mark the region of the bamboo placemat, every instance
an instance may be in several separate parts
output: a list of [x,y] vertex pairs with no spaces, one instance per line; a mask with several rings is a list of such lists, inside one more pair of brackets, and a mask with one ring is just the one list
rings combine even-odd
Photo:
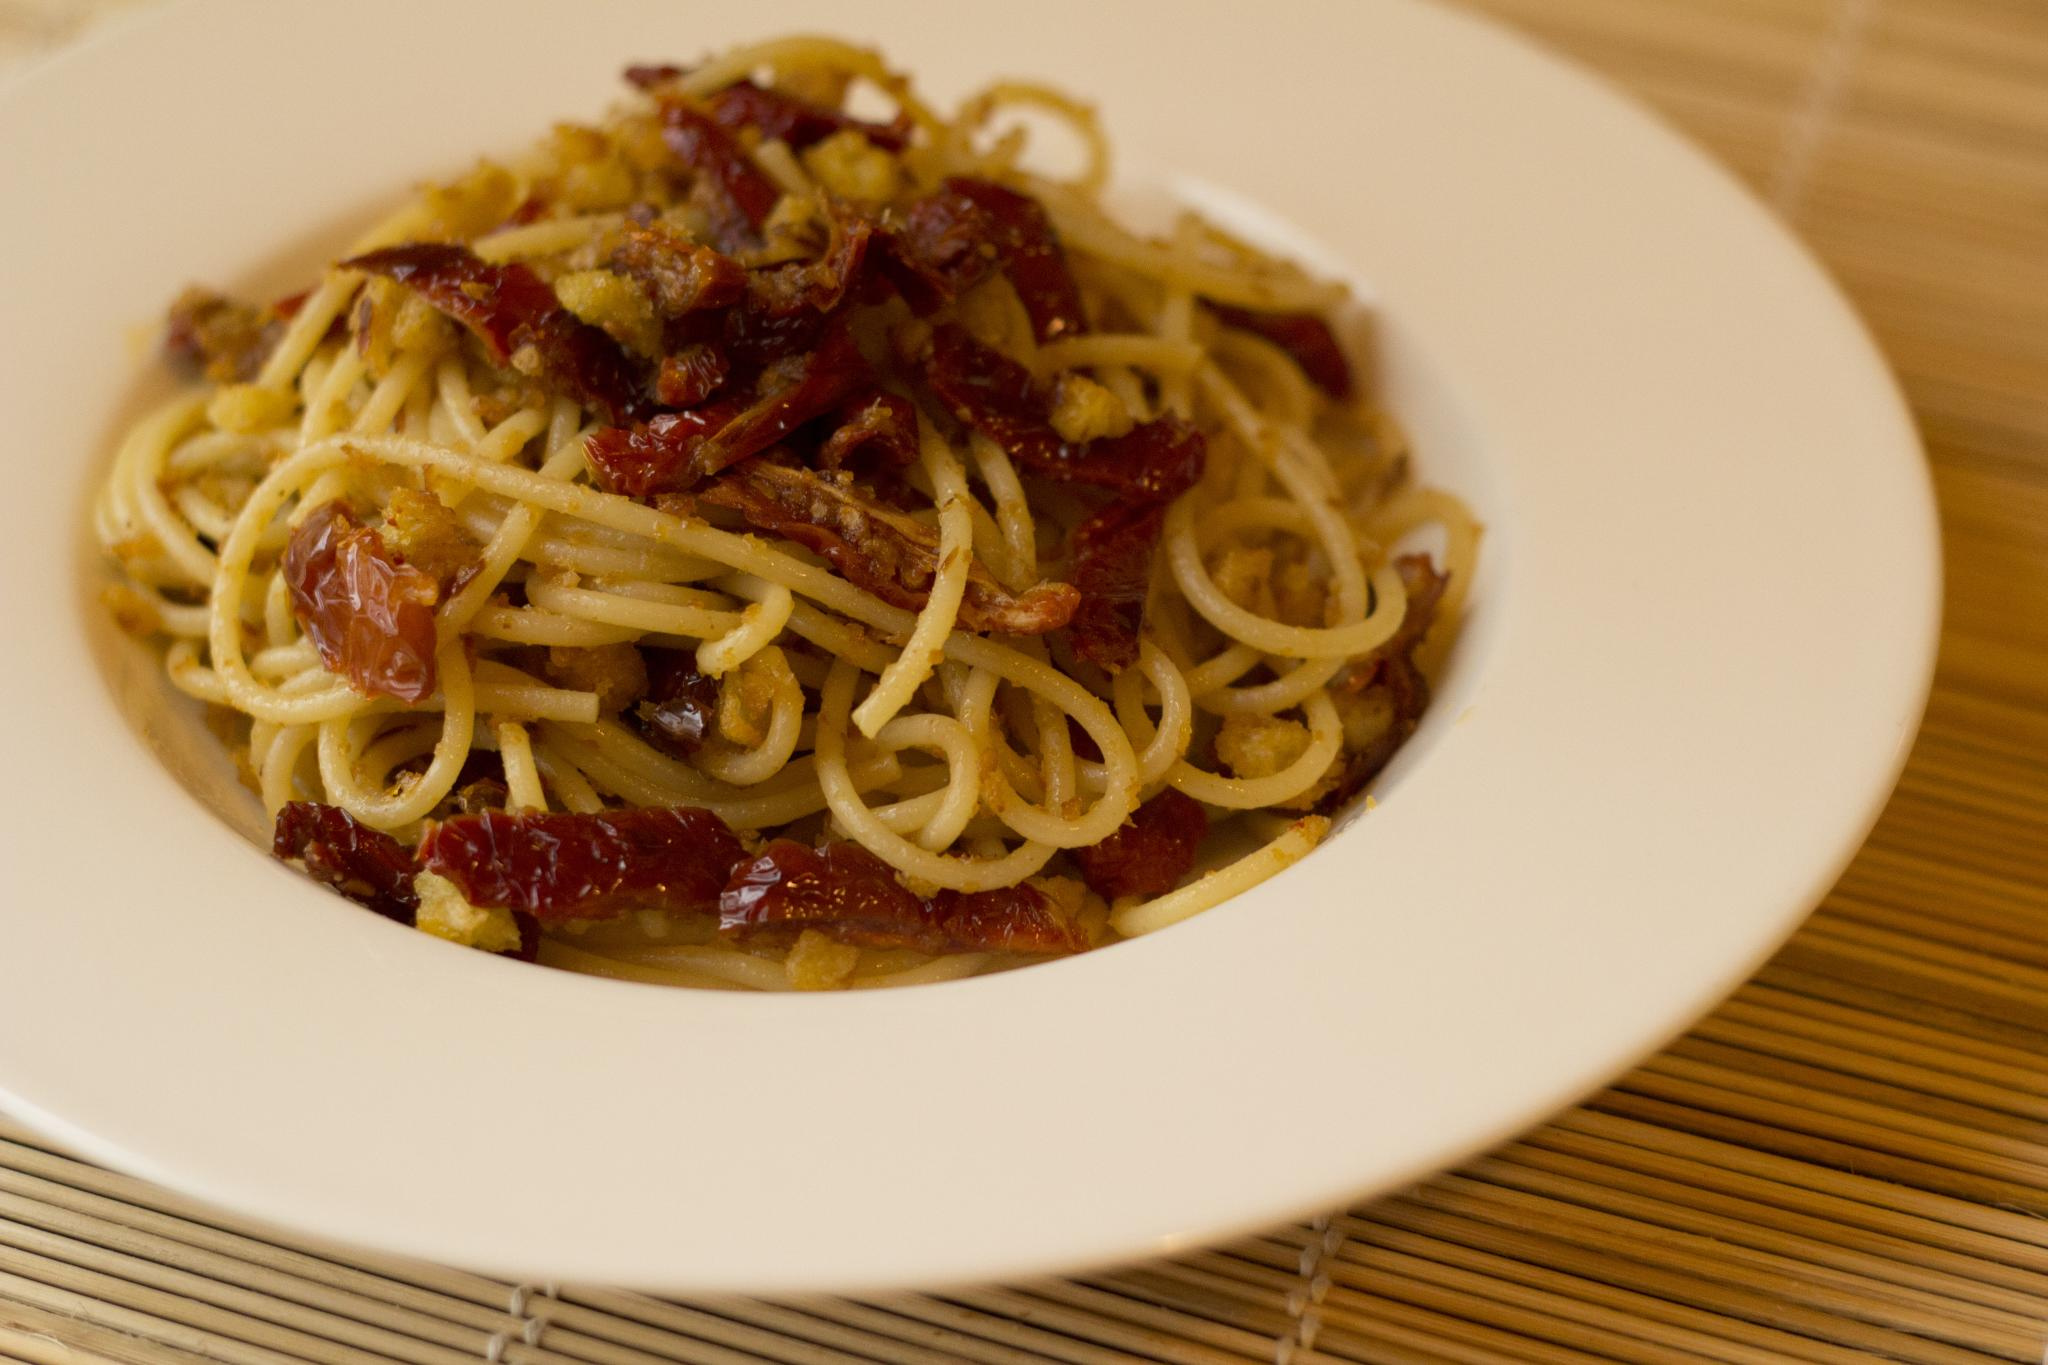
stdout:
[[[449,1269],[290,1245],[138,1181],[82,1164],[0,1121],[0,1357],[36,1362],[335,1361],[628,1365],[659,1361],[1294,1362],[1921,1362],[2042,1361],[2048,1340],[2048,189],[2048,5],[2036,0],[1480,0],[1481,7],[1600,68],[1701,140],[1791,220],[1854,294],[1902,376],[1932,452],[1947,536],[1948,620],[1931,709],[1901,787],[1867,846],[1807,928],[1731,1002],[1656,1060],[1522,1141],[1398,1196],[1185,1258],[1066,1281],[879,1300],[672,1302],[593,1286],[513,1285]],[[0,63],[61,42],[105,7],[105,0],[0,0]]]

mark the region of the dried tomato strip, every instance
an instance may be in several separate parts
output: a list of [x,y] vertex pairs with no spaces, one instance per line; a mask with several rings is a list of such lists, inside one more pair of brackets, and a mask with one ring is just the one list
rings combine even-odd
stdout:
[[641,651],[649,676],[648,693],[634,711],[642,732],[655,746],[680,758],[694,753],[711,734],[720,690],[719,681],[697,671],[692,652],[643,646]]
[[272,852],[280,861],[301,861],[311,878],[385,917],[409,925],[414,923],[419,900],[412,881],[419,869],[411,851],[387,834],[363,824],[338,807],[318,803],[293,801],[281,808],[274,824]]
[[1309,380],[1339,401],[1350,399],[1354,389],[1353,375],[1348,360],[1326,320],[1312,313],[1270,313],[1211,302],[1207,304],[1226,325],[1259,335],[1288,353]]
[[665,99],[661,105],[662,138],[679,162],[707,181],[718,221],[715,225],[721,246],[734,246],[751,233],[758,233],[781,197],[779,188],[757,167],[728,130],[700,109],[679,99]]
[[590,463],[606,489],[635,497],[687,490],[698,482],[787,438],[804,425],[834,409],[869,382],[868,367],[843,326],[834,325],[816,350],[765,370],[750,404],[732,397],[685,412],[661,414],[633,428],[607,428],[594,434],[585,445]]
[[[893,605],[916,611],[926,604],[940,562],[937,532],[907,515],[884,506],[859,490],[849,477],[756,460],[736,468],[700,493],[703,502],[738,512],[752,527],[791,540],[823,556],[843,577]],[[977,559],[971,562],[957,621],[964,630],[1039,635],[1067,625],[1081,596],[1067,583],[1041,583],[1015,595],[1006,590]]]
[[1071,548],[1073,582],[1081,597],[1071,622],[1071,640],[1077,655],[1115,673],[1137,662],[1140,635],[1153,555],[1164,526],[1164,503],[1113,502],[1084,520],[1074,531]]
[[1417,728],[1431,696],[1428,680],[1413,658],[1436,619],[1450,577],[1422,554],[1407,554],[1394,560],[1408,596],[1402,624],[1391,638],[1369,654],[1351,665],[1335,684],[1340,690],[1359,693],[1371,688],[1383,689],[1392,714],[1386,728],[1364,748],[1348,753],[1343,770],[1334,786],[1317,801],[1316,813],[1331,814],[1348,803],[1383,768]]
[[338,499],[312,509],[289,536],[282,567],[294,614],[328,670],[343,677],[358,691],[415,704],[431,696],[437,687],[435,607],[440,599],[440,586],[433,576],[393,558],[375,531],[362,525]]
[[1175,889],[1187,874],[1208,831],[1208,817],[1199,802],[1169,787],[1140,805],[1128,822],[1096,845],[1072,850],[1071,854],[1088,886],[1109,900],[1132,895],[1156,896]]
[[481,340],[495,362],[510,366],[529,347],[540,381],[551,389],[603,410],[614,423],[627,420],[642,406],[640,369],[614,338],[562,307],[551,286],[524,264],[485,262],[464,246],[441,243],[413,243],[379,250],[342,262],[342,266],[380,275],[417,290],[433,307],[465,324]]
[[1086,332],[1087,325],[1079,288],[1068,266],[1055,231],[1043,207],[1035,199],[994,182],[968,177],[951,177],[946,182],[946,189],[975,205],[996,225],[995,243],[1003,258],[1003,267],[1031,319],[1037,339],[1042,343]]
[[919,452],[919,428],[916,407],[904,397],[871,387],[848,398],[835,412],[836,427],[820,448],[817,462],[820,469],[836,469],[851,463],[855,457],[872,453],[880,466],[901,468],[915,462]]
[[799,151],[842,131],[853,130],[884,151],[899,152],[906,146],[913,124],[902,114],[890,124],[873,123],[780,91],[743,80],[712,95],[707,103],[713,118],[728,129],[755,128],[764,139],[779,139]]
[[511,814],[491,811],[455,817],[429,827],[418,850],[424,868],[450,880],[473,905],[520,910],[545,923],[567,919],[604,917],[631,908],[659,908],[684,913],[714,910],[732,870],[746,858],[738,839],[717,815],[698,808],[635,808],[589,814],[560,812]]
[[1071,543],[1072,580],[1082,597],[1071,626],[1077,654],[1115,671],[1135,662],[1152,552],[1162,531],[1165,505],[1200,480],[1206,458],[1206,443],[1200,432],[1175,416],[1139,424],[1123,436],[1080,444],[1064,441],[1051,424],[1043,397],[1027,369],[972,338],[955,324],[937,327],[923,361],[926,383],[956,417],[999,443],[1022,469],[1041,477],[1109,489],[1117,499],[1077,526]]
[[1088,947],[1084,934],[1055,911],[1045,894],[1028,885],[976,893],[944,891],[923,899],[902,886],[887,863],[856,843],[839,842],[818,850],[788,839],[769,842],[756,858],[736,870],[719,903],[721,929],[734,939],[792,939],[805,929],[816,929],[839,941],[863,947],[906,948],[933,954],[949,951],[1074,952]]
[[1059,481],[1107,488],[1125,497],[1148,501],[1171,499],[1198,482],[1205,464],[1206,442],[1199,432],[1181,419],[1169,416],[1138,425],[1123,436],[1084,443],[1066,442],[1052,426],[1045,401],[1028,369],[949,323],[935,329],[924,363],[925,381],[958,419],[990,436],[1027,472]]

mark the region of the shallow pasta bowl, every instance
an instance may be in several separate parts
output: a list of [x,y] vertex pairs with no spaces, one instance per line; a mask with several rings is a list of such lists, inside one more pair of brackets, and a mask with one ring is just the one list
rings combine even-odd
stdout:
[[85,508],[114,434],[154,381],[126,338],[190,278],[261,289],[313,264],[407,185],[604,106],[618,67],[762,36],[765,21],[733,6],[632,3],[425,8],[378,0],[317,25],[298,7],[200,3],[172,10],[0,91],[0,248],[16,266],[0,400],[11,419],[10,497],[0,511],[0,570],[14,589],[0,799],[0,1105],[88,1155],[294,1230],[511,1273],[710,1291],[864,1290],[1045,1272],[1184,1248],[1408,1180],[1542,1118],[1663,1041],[1743,978],[1817,900],[1861,840],[1898,771],[1925,696],[1940,592],[1927,472],[1894,387],[1851,311],[1798,247],[1723,174],[1653,121],[1574,72],[1467,18],[1406,3],[1175,7],[1169,52],[1148,9],[1060,0],[958,20],[921,3],[788,4],[771,21],[876,42],[943,101],[1001,73],[1044,77],[1099,100],[1127,177],[1348,275],[1375,310],[1378,391],[1411,431],[1427,479],[1466,495],[1490,527],[1470,619],[1432,712],[1364,812],[1303,863],[1209,913],[1142,941],[1015,973],[892,992],[773,998],[659,989],[526,968],[392,930],[275,864],[225,820],[237,798],[209,738],[99,611]]

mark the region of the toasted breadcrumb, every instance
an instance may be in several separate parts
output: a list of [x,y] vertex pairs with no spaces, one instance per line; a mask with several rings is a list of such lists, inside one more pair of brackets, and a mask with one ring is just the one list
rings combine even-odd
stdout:
[[805,150],[799,157],[805,169],[822,188],[842,198],[867,202],[881,202],[893,198],[899,189],[899,172],[897,160],[854,129],[842,129]]
[[660,326],[645,292],[634,280],[608,270],[594,269],[572,272],[556,279],[554,286],[562,305],[583,320],[603,328],[624,344],[643,355],[652,356],[659,352],[661,343]]
[[545,672],[550,680],[565,688],[597,693],[600,711],[612,713],[628,709],[648,692],[649,680],[644,658],[634,646],[627,642],[589,647],[549,646]]
[[390,342],[401,351],[438,353],[451,347],[457,339],[456,325],[418,293],[408,291],[398,304],[390,324]]
[[445,185],[427,187],[423,197],[430,218],[419,235],[428,240],[465,241],[502,224],[519,202],[520,187],[515,177],[504,167],[482,160],[470,174]]
[[1279,566],[1270,579],[1274,604],[1279,619],[1291,624],[1305,627],[1320,628],[1331,624],[1328,615],[1328,599],[1323,580],[1305,561],[1291,560]]
[[1128,433],[1135,424],[1132,415],[1120,398],[1104,385],[1076,371],[1061,373],[1056,385],[1050,421],[1063,440],[1078,443],[1097,439],[1119,437]]
[[1237,777],[1250,779],[1267,777],[1282,771],[1301,757],[1309,745],[1311,736],[1307,727],[1299,722],[1276,717],[1233,714],[1225,719],[1217,734],[1215,744],[1218,757]]
[[255,433],[281,424],[290,419],[296,408],[296,397],[288,391],[263,387],[252,383],[237,383],[223,386],[209,399],[206,410],[208,419],[221,430],[244,434]]
[[160,612],[153,601],[127,584],[117,582],[106,585],[100,593],[101,602],[124,632],[138,638],[145,638],[162,630],[163,624]]
[[1208,566],[1211,577],[1217,587],[1226,597],[1247,610],[1265,614],[1271,602],[1270,580],[1272,576],[1273,554],[1269,549],[1231,545],[1215,554]]
[[840,943],[816,929],[805,929],[788,951],[784,962],[785,974],[791,986],[800,990],[836,989],[842,986],[858,964],[860,951],[857,947]]
[[543,163],[550,172],[544,197],[576,213],[596,213],[624,208],[640,197],[636,161],[613,135],[602,129],[562,122],[554,127],[552,138],[543,155]]
[[774,677],[756,654],[721,681],[717,714],[718,733],[724,739],[745,749],[755,749],[766,740],[776,689]]
[[785,194],[779,199],[762,226],[763,245],[758,251],[744,256],[750,265],[762,266],[816,256],[826,242],[829,230],[820,210],[818,199],[814,195]]
[[478,907],[468,902],[453,883],[431,872],[420,872],[413,880],[420,901],[415,921],[419,929],[452,942],[490,952],[514,951],[520,946],[520,930],[509,909]]
[[386,509],[381,535],[388,549],[405,562],[447,584],[458,574],[478,561],[481,549],[451,510],[432,492],[401,487],[392,494]]
[[[529,408],[545,408],[550,400],[544,389],[528,379],[511,377],[509,381],[493,389],[476,391],[474,397],[476,416],[487,428],[496,427],[516,413]],[[525,356],[538,368],[538,359],[533,347],[525,346],[513,358],[515,367],[520,356]]]
[[1356,693],[1334,688],[1331,694],[1342,726],[1345,748],[1352,751],[1366,750],[1382,737],[1395,720],[1395,710],[1387,688],[1375,686]]

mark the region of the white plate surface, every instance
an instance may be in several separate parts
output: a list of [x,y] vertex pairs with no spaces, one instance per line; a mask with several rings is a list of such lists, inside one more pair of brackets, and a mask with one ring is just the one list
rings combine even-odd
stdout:
[[[337,8],[217,2],[176,8],[0,91],[0,256],[11,263],[0,406],[8,415],[10,495],[0,510],[0,580],[13,585],[0,747],[0,1104],[95,1158],[300,1231],[509,1273],[699,1290],[875,1289],[1021,1275],[1182,1249],[1412,1179],[1544,1117],[1668,1038],[1746,975],[1823,893],[1866,832],[1901,764],[1925,696],[1939,604],[1937,537],[1925,465],[1891,380],[1845,302],[1771,218],[1695,151],[1604,88],[1476,21],[1406,2],[951,5],[807,0],[765,8],[668,0],[448,5],[366,0]],[[619,67],[802,28],[878,42],[944,101],[999,73],[1046,77],[1100,100],[1125,173],[1340,265],[1381,312],[1378,384],[1418,439],[1426,475],[1468,495],[1491,526],[1469,628],[1439,702],[1367,814],[1295,870],[1155,938],[1023,972],[897,992],[789,998],[668,991],[523,968],[391,929],[272,862],[194,797],[222,798],[219,762],[143,657],[98,620],[84,507],[120,426],[162,382],[129,339],[188,280],[279,288],[406,186],[605,107]]]

